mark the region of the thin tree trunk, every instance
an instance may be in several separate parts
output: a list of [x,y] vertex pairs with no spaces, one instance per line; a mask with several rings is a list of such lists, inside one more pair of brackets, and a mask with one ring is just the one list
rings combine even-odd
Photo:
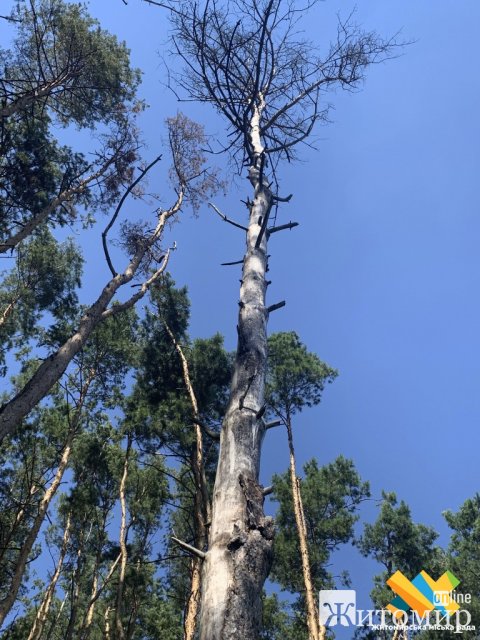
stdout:
[[115,618],[115,627],[118,640],[124,640],[125,634],[122,621],[124,585],[128,555],[126,543],[127,525],[127,509],[125,492],[128,475],[129,460],[132,442],[130,434],[128,437],[122,476],[119,490],[121,510],[121,518],[119,539],[120,551],[120,568],[117,591]]
[[85,640],[89,637],[95,609],[96,602],[110,581],[122,557],[122,553],[120,553],[110,566],[110,568],[101,585],[98,587],[99,577],[98,572],[95,573],[92,583],[92,589],[90,598],[81,631],[82,632],[81,639]]
[[68,597],[68,594],[65,594],[56,617],[52,622],[50,626],[46,637],[45,640],[51,640],[53,633],[53,632],[57,625],[60,619]]
[[154,231],[149,238],[137,251],[123,273],[115,275],[104,288],[95,302],[89,307],[80,320],[77,331],[54,353],[44,360],[24,387],[10,400],[0,408],[0,442],[15,430],[24,418],[50,390],[61,377],[74,357],[83,347],[91,334],[103,319],[132,306],[145,294],[149,287],[161,274],[166,267],[168,261],[169,251],[164,259],[161,267],[140,287],[139,291],[126,302],[107,309],[118,289],[133,279],[144,256],[148,250],[160,237],[168,219],[179,211],[183,196],[181,192],[176,203],[170,210],[161,213]]
[[37,515],[21,549],[19,555],[11,581],[8,595],[0,602],[0,627],[2,626],[16,599],[31,551],[42,525],[49,506],[60,484],[67,466],[76,429],[72,428],[69,433],[67,441],[55,476],[50,486],[40,502]]
[[13,312],[17,303],[20,299],[17,295],[6,307],[2,312],[0,315],[0,328],[4,325],[10,316]]
[[314,593],[313,583],[312,582],[307,540],[307,533],[300,487],[300,482],[296,472],[296,464],[292,430],[290,417],[287,415],[286,425],[287,429],[290,460],[290,475],[295,519],[299,542],[303,576],[307,608],[307,620],[309,640],[319,640],[320,636],[319,619]]
[[81,535],[79,547],[77,551],[77,562],[72,577],[70,610],[70,614],[64,640],[73,640],[78,611],[80,591],[80,579],[82,558],[85,540],[83,535]]
[[[0,564],[1,564],[5,555],[9,549],[10,542],[11,542],[18,527],[22,522],[25,515],[26,510],[27,502],[24,502],[16,514],[15,519],[9,532],[5,540],[2,540],[2,547],[3,547],[0,551]],[[32,481],[33,483],[30,488],[29,493],[29,497],[30,499],[37,493],[39,489],[37,485]]]
[[11,581],[9,593],[0,603],[0,628],[14,603],[23,578],[30,553],[43,523],[49,507],[59,487],[67,468],[73,444],[81,418],[82,410],[90,386],[97,372],[91,369],[81,391],[73,417],[69,420],[70,424],[66,443],[54,478],[50,486],[45,493],[39,504],[37,515],[19,553]]
[[98,551],[94,568],[94,572],[92,582],[92,586],[90,599],[79,634],[82,640],[86,640],[88,637],[91,625],[93,621],[96,600],[95,596],[97,592],[98,588],[99,572],[100,554]]
[[106,607],[108,608],[105,610],[104,619],[104,639],[107,640],[111,640],[110,629],[110,607]]
[[250,126],[250,140],[256,159],[249,172],[249,178],[254,188],[254,197],[251,205],[240,293],[237,349],[229,401],[222,427],[219,456],[213,498],[209,548],[203,563],[200,623],[200,640],[255,640],[259,637],[262,615],[261,607],[263,586],[271,565],[273,536],[273,520],[264,516],[262,490],[258,483],[261,445],[265,430],[263,419],[265,378],[267,354],[267,338],[266,329],[268,312],[265,306],[267,255],[267,233],[261,233],[262,223],[266,222],[272,203],[272,193],[262,174],[263,148],[260,141],[260,118],[263,105],[256,106]]
[[[210,519],[210,504],[204,466],[203,451],[203,436],[199,421],[200,416],[196,397],[190,378],[188,362],[181,347],[167,323],[163,323],[178,353],[182,363],[183,377],[190,399],[193,414],[196,443],[192,464],[195,483],[194,514],[194,521],[195,535],[194,546],[203,551],[208,543],[208,537],[207,524]],[[201,592],[201,583],[202,561],[199,557],[193,557],[191,561],[191,568],[190,593],[185,610],[184,619],[184,640],[193,640],[196,631]]]
[[71,525],[71,513],[69,513],[67,519],[62,542],[62,545],[58,561],[54,573],[46,590],[31,629],[27,640],[39,640],[41,637],[46,620],[47,620],[51,604],[55,591],[58,580],[60,576],[67,550],[70,537]]

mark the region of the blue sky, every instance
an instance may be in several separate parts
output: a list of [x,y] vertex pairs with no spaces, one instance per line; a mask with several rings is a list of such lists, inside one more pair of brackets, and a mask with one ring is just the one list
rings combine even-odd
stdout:
[[[327,389],[321,406],[302,415],[297,424],[296,447],[300,462],[315,456],[323,464],[342,454],[353,459],[363,478],[371,481],[373,496],[379,498],[382,489],[394,491],[411,506],[415,520],[436,527],[444,544],[449,534],[441,514],[444,509],[455,509],[478,489],[477,481],[480,364],[479,357],[480,222],[476,184],[480,143],[477,28],[480,17],[480,4],[472,1],[418,3],[411,0],[367,1],[358,4],[357,19],[367,28],[389,36],[401,29],[403,38],[416,41],[397,59],[370,69],[364,88],[354,95],[341,92],[331,96],[333,124],[318,129],[318,151],[303,150],[302,162],[282,169],[281,187],[284,194],[294,193],[291,203],[281,208],[279,221],[300,221],[298,229],[273,236],[270,243],[272,285],[269,290],[270,303],[286,298],[287,306],[271,316],[270,331],[295,330],[310,349],[340,371],[340,377]],[[204,208],[198,220],[188,219],[173,231],[179,245],[172,267],[177,283],[188,285],[192,301],[192,333],[199,336],[223,332],[229,347],[234,348],[239,270],[219,266],[220,262],[241,258],[243,237]],[[143,89],[151,106],[145,118],[145,135],[153,149],[161,119],[178,106],[162,85],[164,70],[156,51],[164,51],[167,29],[162,12],[130,0],[128,7],[120,7],[118,0],[90,4],[92,12],[130,44],[133,59],[145,72]],[[371,587],[371,575],[381,568],[358,557],[356,550],[344,549],[335,557],[335,569],[349,569],[364,606]],[[324,47],[338,11],[348,15],[353,2],[321,2],[308,18],[308,35]],[[286,439],[282,433],[270,433],[264,442],[262,478],[267,485],[272,473],[287,469]],[[216,199],[228,214],[240,219],[246,214],[239,200],[248,194],[248,183],[239,179],[226,200]],[[187,114],[200,120],[209,132],[222,137],[222,124],[207,109],[188,104],[179,105]],[[364,506],[363,517],[369,521],[376,516],[373,504]]]
[[[480,217],[478,210],[477,177],[480,143],[478,61],[479,2],[471,0],[417,2],[413,0],[363,0],[357,9],[357,21],[387,37],[402,28],[402,37],[414,41],[399,58],[370,69],[361,92],[331,94],[333,123],[317,129],[318,151],[303,149],[300,163],[281,169],[281,192],[294,194],[291,202],[280,209],[278,222],[299,221],[298,229],[271,237],[269,303],[285,299],[288,305],[271,316],[270,331],[296,330],[308,348],[340,371],[340,376],[325,392],[322,404],[297,419],[296,447],[300,463],[314,456],[323,464],[342,454],[353,459],[362,477],[370,481],[374,498],[384,489],[395,492],[410,505],[415,520],[436,527],[444,544],[449,534],[441,514],[444,509],[456,509],[477,490],[480,361],[479,356]],[[239,269],[220,267],[221,262],[241,258],[244,237],[203,208],[198,219],[188,216],[171,232],[179,247],[172,262],[172,272],[179,285],[187,284],[192,302],[192,335],[225,334],[227,346],[234,349]],[[163,120],[180,107],[163,83],[168,26],[163,11],[133,0],[126,6],[119,0],[91,1],[90,10],[104,26],[129,43],[134,63],[145,72],[141,94],[151,106],[141,119],[150,158],[161,150]],[[308,18],[308,36],[325,46],[337,12],[347,15],[354,3],[327,0],[318,4]],[[356,551],[342,550],[335,559],[335,567],[349,569],[363,605],[371,587],[371,574],[381,568],[358,557]],[[268,433],[263,449],[262,480],[268,485],[272,473],[284,471],[289,463],[285,436],[279,432]],[[85,301],[98,291],[100,274],[108,274],[100,258],[98,233],[88,235]],[[227,197],[214,200],[231,216],[241,221],[246,211],[240,200],[250,194],[248,181],[237,178]],[[188,103],[179,105],[185,113],[203,123],[208,133],[223,139],[223,124],[206,108]],[[373,520],[376,509],[366,504],[363,517]]]

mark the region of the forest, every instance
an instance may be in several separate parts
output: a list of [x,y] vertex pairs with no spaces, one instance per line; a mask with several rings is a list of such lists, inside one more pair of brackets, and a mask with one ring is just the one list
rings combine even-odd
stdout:
[[[163,26],[165,64],[154,65],[161,82],[153,91],[169,95],[175,109],[159,123],[155,141],[141,127],[147,114],[156,110],[143,96],[144,70],[137,67],[129,45],[96,18],[96,0],[87,5],[65,0],[17,0],[0,9],[0,159],[0,635],[6,640],[323,640],[334,637],[397,640],[458,637],[458,630],[407,630],[416,610],[410,604],[393,628],[374,630],[365,623],[345,629],[325,622],[319,607],[319,593],[356,589],[347,558],[357,557],[372,572],[363,579],[362,609],[384,610],[397,594],[386,582],[399,571],[411,581],[424,571],[435,581],[448,572],[468,597],[466,639],[479,638],[480,621],[480,495],[463,486],[439,508],[434,526],[404,499],[394,471],[417,478],[430,451],[415,455],[393,423],[384,442],[383,462],[393,475],[375,473],[376,457],[357,458],[323,410],[346,374],[334,349],[317,352],[300,330],[323,275],[300,271],[292,239],[303,229],[309,235],[309,217],[325,218],[319,187],[299,171],[291,182],[284,176],[295,166],[322,155],[323,133],[332,127],[334,103],[344,95],[352,110],[378,66],[395,76],[396,65],[418,47],[413,36],[362,27],[355,13],[340,14],[325,25],[326,42],[312,41],[306,25],[323,3],[288,0],[115,0],[110,5],[123,23],[137,10]],[[452,483],[457,463],[471,473],[470,459],[449,458],[448,445],[459,436],[449,426],[428,436],[442,441],[415,492],[430,497],[443,482]],[[364,433],[362,444],[383,439],[359,419],[347,429]],[[303,191],[319,196],[310,212],[294,203]],[[212,329],[201,333],[194,321],[202,303]],[[215,262],[206,238],[222,249],[223,264]],[[445,358],[443,376],[454,379],[456,363]],[[293,299],[299,304],[283,323],[275,324]],[[335,455],[325,453],[324,442],[336,437]],[[204,262],[218,274],[204,282]],[[325,258],[323,268],[334,273],[337,266]],[[335,324],[328,308],[322,309],[325,322]],[[282,263],[290,278],[276,277]]]

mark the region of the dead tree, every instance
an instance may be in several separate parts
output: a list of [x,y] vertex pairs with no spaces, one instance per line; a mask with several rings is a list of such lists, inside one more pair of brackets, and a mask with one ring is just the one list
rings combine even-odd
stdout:
[[246,167],[252,191],[247,200],[249,214],[241,282],[238,325],[238,342],[229,402],[222,426],[219,457],[213,498],[208,550],[203,560],[200,640],[251,640],[258,638],[261,626],[261,594],[272,560],[273,520],[264,516],[262,488],[258,484],[261,446],[265,431],[263,419],[265,374],[267,353],[267,322],[269,313],[285,304],[266,305],[268,256],[267,247],[269,236],[275,229],[270,220],[271,213],[283,199],[277,192],[275,175],[278,162],[294,160],[299,143],[308,143],[316,121],[326,120],[329,104],[323,100],[326,91],[340,87],[352,89],[358,86],[367,67],[392,55],[396,42],[383,40],[373,33],[364,33],[349,20],[339,23],[336,39],[323,56],[310,43],[298,38],[297,25],[305,10],[288,0],[234,0],[224,4],[208,0],[203,2],[172,2],[173,43],[184,64],[183,71],[171,80],[181,97],[211,104],[228,122],[230,141],[227,147],[239,168]]

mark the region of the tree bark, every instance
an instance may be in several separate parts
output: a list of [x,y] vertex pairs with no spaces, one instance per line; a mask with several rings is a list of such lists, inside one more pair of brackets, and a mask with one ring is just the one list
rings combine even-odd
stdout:
[[300,487],[300,482],[296,472],[296,465],[292,430],[290,417],[287,415],[286,425],[287,429],[290,460],[290,476],[295,519],[299,542],[305,591],[307,610],[307,623],[309,636],[309,640],[320,640],[320,632],[319,617],[315,599],[311,573],[307,541],[307,533]]
[[64,532],[60,554],[54,573],[46,590],[40,606],[38,610],[27,640],[40,640],[42,635],[44,626],[47,619],[51,604],[58,580],[60,576],[67,550],[70,537],[71,525],[71,515],[69,512],[67,519]]
[[264,409],[264,395],[267,349],[267,311],[265,305],[267,257],[267,233],[261,233],[262,225],[269,214],[272,203],[272,193],[262,174],[263,147],[261,146],[259,126],[262,104],[255,108],[250,127],[250,139],[255,159],[249,171],[249,178],[254,188],[254,197],[251,205],[240,293],[237,349],[229,401],[221,432],[219,458],[213,496],[209,548],[203,563],[200,623],[200,640],[256,640],[260,635],[262,614],[261,607],[263,586],[271,565],[273,536],[273,519],[264,516],[262,488],[258,484],[261,446],[265,430],[261,416]]
[[49,629],[45,638],[45,640],[52,640],[53,633],[56,628],[58,623],[62,616],[63,610],[65,608],[65,604],[68,598],[68,594],[65,594],[58,611],[55,619],[51,623]]
[[83,347],[91,334],[100,322],[114,313],[129,307],[147,292],[148,286],[158,278],[165,268],[168,260],[168,252],[160,268],[143,285],[138,293],[125,303],[107,309],[118,289],[132,280],[136,273],[146,252],[160,237],[168,219],[179,210],[183,197],[181,192],[176,203],[170,210],[161,213],[154,231],[148,240],[137,251],[124,272],[113,277],[104,288],[94,304],[89,307],[81,319],[77,331],[54,353],[44,360],[24,387],[9,401],[0,408],[0,444],[5,437],[14,432],[23,419],[42,399],[62,376],[72,359]]
[[[195,484],[194,509],[194,531],[195,537],[194,546],[203,552],[208,542],[207,522],[211,519],[210,504],[208,493],[203,456],[203,435],[199,422],[200,416],[196,397],[190,377],[188,362],[180,345],[167,323],[163,323],[179,355],[182,365],[183,376],[192,407],[193,419],[193,425],[195,432],[195,450],[192,456],[192,467]],[[190,592],[184,615],[184,640],[193,640],[195,635],[201,594],[202,559],[196,556],[191,561]]]
[[110,629],[110,607],[106,607],[108,608],[105,610],[104,619],[104,639],[107,640],[111,640]]
[[118,640],[124,640],[125,634],[122,620],[123,604],[123,594],[128,555],[126,540],[127,532],[127,516],[126,493],[126,485],[128,474],[129,460],[132,442],[131,437],[128,436],[127,446],[119,492],[121,511],[121,518],[119,539],[120,553],[120,567],[116,601],[115,622],[115,627]]
[[96,603],[111,579],[122,557],[121,551],[113,562],[101,585],[98,584],[100,577],[98,571],[98,563],[95,569],[92,584],[91,596],[87,608],[81,628],[81,640],[86,640],[89,638],[94,617]]
[[0,327],[2,327],[6,322],[13,312],[17,303],[20,299],[17,295],[5,308],[0,315]]
[[56,474],[51,484],[40,502],[38,512],[31,528],[20,551],[12,578],[8,595],[0,602],[0,628],[15,602],[27,564],[29,556],[42,525],[49,506],[59,486],[68,463],[75,434],[75,428],[71,428]]

